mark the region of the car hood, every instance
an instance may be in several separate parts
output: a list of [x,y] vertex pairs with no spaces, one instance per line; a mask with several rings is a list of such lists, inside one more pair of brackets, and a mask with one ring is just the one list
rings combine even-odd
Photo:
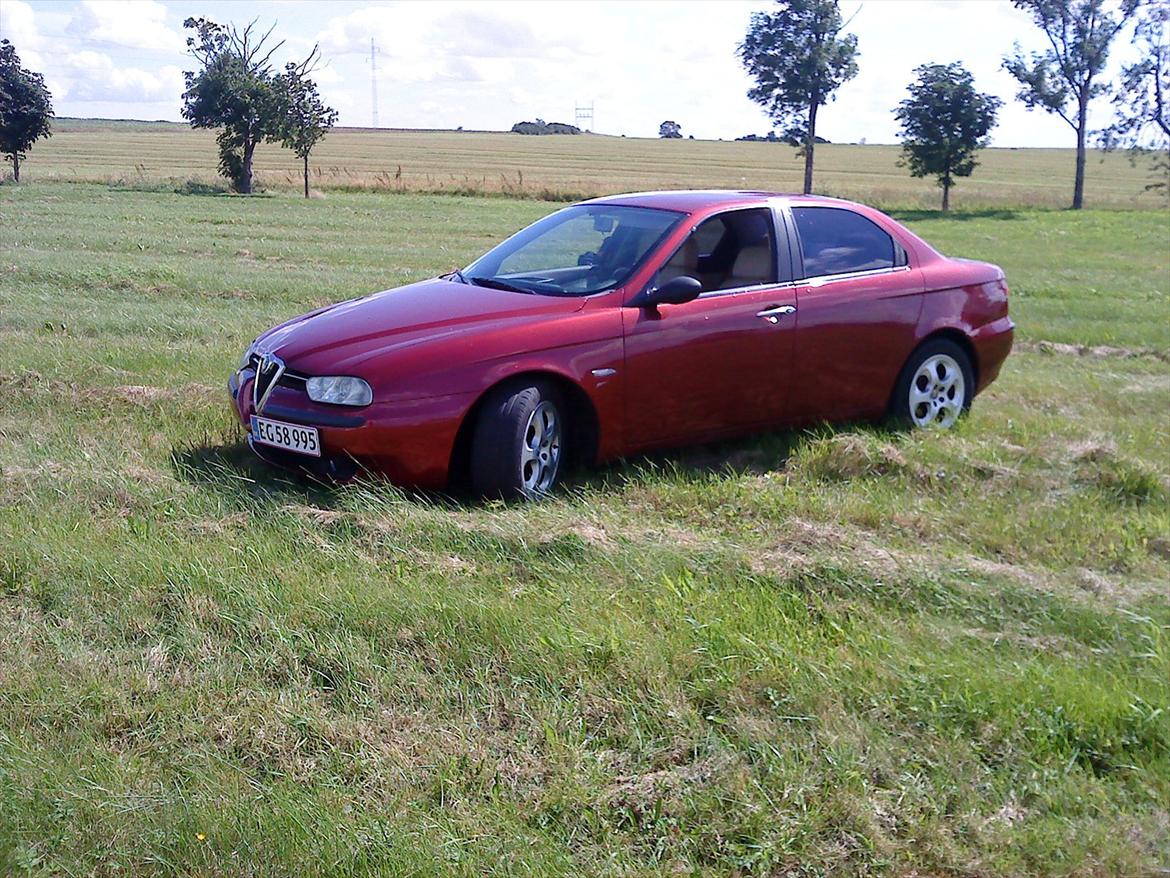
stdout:
[[311,374],[359,374],[368,361],[419,344],[524,321],[530,321],[580,310],[586,300],[503,291],[437,278],[347,301],[297,317],[261,335],[255,343],[258,351],[276,353],[291,368]]

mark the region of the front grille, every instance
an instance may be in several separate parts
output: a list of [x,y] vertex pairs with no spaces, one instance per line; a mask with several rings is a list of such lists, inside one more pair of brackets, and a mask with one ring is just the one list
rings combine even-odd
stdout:
[[[301,373],[291,370],[286,367],[276,385],[304,391],[305,384],[309,377]],[[249,368],[258,371],[259,363],[261,359],[261,354],[253,353],[250,357],[248,363]]]

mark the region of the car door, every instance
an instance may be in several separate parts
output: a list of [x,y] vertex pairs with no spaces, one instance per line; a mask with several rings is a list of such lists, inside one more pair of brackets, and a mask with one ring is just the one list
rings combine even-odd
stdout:
[[651,283],[658,285],[683,274],[700,279],[704,290],[697,299],[684,304],[623,308],[626,375],[626,436],[629,447],[638,448],[718,437],[778,423],[785,416],[796,304],[786,235],[777,233],[776,215],[769,207],[726,211],[703,220],[665,262]]
[[914,346],[916,328],[922,304],[922,282],[919,270],[908,263],[906,251],[888,231],[861,214],[845,207],[793,204],[788,217],[798,275],[796,294],[798,313],[794,360],[796,377],[790,410],[794,420],[833,420],[874,417],[883,413],[900,369]]

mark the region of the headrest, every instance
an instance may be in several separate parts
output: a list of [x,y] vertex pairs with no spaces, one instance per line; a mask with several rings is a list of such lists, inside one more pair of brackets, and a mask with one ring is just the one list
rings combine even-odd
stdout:
[[769,236],[769,224],[768,215],[762,211],[749,211],[730,214],[727,219],[735,234],[738,245],[742,248],[765,243]]

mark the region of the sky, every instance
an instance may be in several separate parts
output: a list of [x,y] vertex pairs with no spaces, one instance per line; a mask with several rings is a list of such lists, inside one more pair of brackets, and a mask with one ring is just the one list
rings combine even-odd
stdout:
[[[195,2],[183,0],[0,0],[0,36],[13,42],[26,67],[44,73],[58,116],[179,120],[184,70],[195,69],[185,45],[184,18],[196,16],[243,26],[252,20],[286,42],[274,58],[279,62],[302,59],[319,43],[323,59],[314,76],[324,100],[340,112],[340,125],[369,126],[372,121],[370,39],[377,45],[377,119],[381,127],[504,129],[523,119],[574,122],[578,105],[593,105],[594,132],[653,137],[663,119],[678,121],[684,134],[708,140],[766,133],[772,127],[762,110],[745,96],[752,83],[734,53],[754,11],[769,9],[770,3],[746,0],[550,0],[475,2],[437,0],[376,3],[341,0],[261,0],[257,2]],[[818,116],[818,134],[835,142],[896,143],[898,126],[891,111],[904,96],[917,64],[960,61],[973,73],[977,87],[1005,100],[991,145],[1010,147],[1074,146],[1074,132],[1059,117],[1025,109],[1015,98],[1014,81],[1000,67],[1015,41],[1028,51],[1044,48],[1044,36],[1006,0],[842,0],[841,7],[859,41],[859,73]],[[1118,40],[1106,75],[1112,76],[1135,56],[1127,35]],[[1100,101],[1090,123],[1102,128],[1109,120],[1108,102]]]

